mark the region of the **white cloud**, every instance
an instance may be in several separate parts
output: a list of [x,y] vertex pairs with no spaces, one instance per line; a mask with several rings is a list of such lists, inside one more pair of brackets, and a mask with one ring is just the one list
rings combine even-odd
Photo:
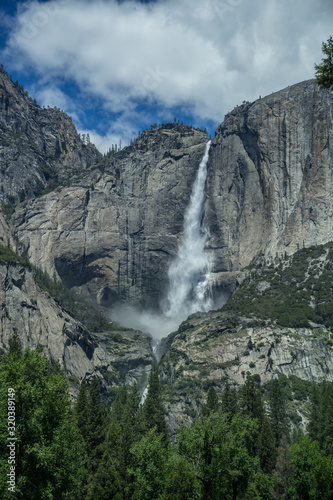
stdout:
[[42,86],[34,85],[32,89],[31,93],[35,96],[39,104],[42,106],[58,107],[63,111],[71,115],[73,119],[78,122],[79,118],[77,111],[77,107],[68,95],[67,95],[57,87],[53,85],[51,86]]
[[78,132],[86,134],[89,133],[91,141],[97,148],[100,152],[105,153],[109,150],[112,144],[117,144],[121,141],[123,147],[127,146],[132,138],[134,139],[137,136],[138,132],[137,128],[135,128],[132,122],[123,117],[119,119],[114,121],[106,131],[103,135],[95,130],[90,128],[89,129],[85,128],[78,127]]
[[330,35],[333,6],[329,0],[297,0],[292,3],[287,0],[254,0],[250,3],[243,0],[161,0],[147,5],[129,0],[119,4],[113,0],[53,0],[46,3],[30,2],[20,9],[4,55],[17,65],[21,70],[32,65],[42,78],[41,85],[45,85],[46,90],[39,90],[44,100],[49,96],[52,102],[64,102],[66,110],[70,107],[65,95],[57,90],[55,82],[60,78],[71,80],[88,96],[93,95],[101,99],[105,110],[117,113],[120,117],[105,134],[114,137],[116,124],[120,127],[119,133],[124,134],[136,129],[137,105],[143,102],[155,104],[159,115],[173,106],[183,106],[199,119],[221,122],[225,113],[244,100],[251,100],[301,80],[313,77],[313,64],[321,59],[321,42]]

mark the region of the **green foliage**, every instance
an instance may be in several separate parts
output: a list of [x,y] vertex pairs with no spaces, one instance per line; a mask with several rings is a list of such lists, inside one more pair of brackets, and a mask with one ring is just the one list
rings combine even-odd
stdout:
[[67,379],[57,363],[53,368],[39,349],[33,351],[26,349],[24,353],[20,353],[20,343],[16,337],[10,340],[10,349],[0,366],[0,377],[1,381],[0,394],[0,483],[1,499],[14,498],[8,494],[6,480],[8,472],[8,448],[4,445],[8,443],[7,414],[8,389],[13,388],[15,392],[15,436],[17,440],[15,445],[16,499],[29,498],[39,500],[54,498],[76,499],[78,494],[83,469],[81,441],[71,414]]
[[261,431],[259,438],[258,446],[258,450],[260,461],[261,468],[264,473],[268,473],[272,471],[276,461],[276,440],[274,434],[273,429],[266,415],[263,420]]
[[[332,242],[325,245],[301,249],[291,257],[282,262],[275,268],[252,267],[248,277],[223,307],[223,311],[235,313],[274,322],[282,327],[299,328],[310,327],[310,321],[324,325],[328,328],[333,328],[333,267],[331,263],[333,248]],[[270,285],[262,290],[259,284],[264,281]]]
[[201,483],[204,499],[237,498],[245,493],[254,474],[259,471],[259,459],[251,453],[258,434],[258,425],[256,421],[241,415],[235,415],[229,423],[224,414],[220,411],[207,417],[201,417],[190,429],[182,427],[177,435],[179,452],[192,466],[197,478]]
[[148,432],[142,439],[131,448],[131,453],[134,458],[133,465],[129,472],[134,478],[134,494],[132,498],[136,500],[153,500],[162,499],[165,481],[165,468],[167,460],[167,456],[165,447],[163,434],[159,433],[156,428],[152,428]]
[[36,267],[34,268],[37,284],[53,297],[61,307],[67,311],[72,317],[84,324],[89,331],[93,333],[102,332],[111,330],[110,322],[98,311],[97,307],[67,288],[63,282],[55,277],[51,278],[48,274],[41,269]]
[[276,446],[279,445],[281,439],[283,435],[288,435],[289,430],[288,421],[286,401],[285,394],[283,388],[282,383],[280,379],[273,379],[270,385],[269,400],[269,418]]
[[85,440],[87,444],[87,449],[90,462],[90,466],[93,471],[97,470],[99,462],[102,456],[103,452],[102,446],[104,442],[106,434],[106,409],[102,401],[102,399],[98,380],[96,376],[94,376],[89,387],[89,392],[87,412],[87,429],[85,437]]
[[292,398],[295,400],[300,401],[304,401],[308,399],[312,391],[313,385],[310,381],[305,380],[301,379],[300,378],[293,375],[289,376],[290,385],[292,392]]
[[18,206],[20,202],[16,201],[18,202],[12,203],[10,203],[6,204],[5,202],[1,202],[1,210],[5,217],[5,218],[7,221],[7,223],[13,214],[17,206]]
[[239,407],[237,395],[236,390],[230,387],[230,384],[227,382],[224,388],[222,395],[222,402],[221,407],[226,417],[229,421],[239,412]]
[[20,358],[22,355],[22,344],[18,334],[16,330],[15,330],[13,334],[9,340],[9,349],[7,357],[9,358],[16,359]]
[[124,386],[118,391],[116,399],[113,403],[109,417],[109,422],[105,444],[105,448],[109,451],[112,461],[119,475],[124,493],[129,497],[133,492],[133,485],[130,479],[128,470],[133,464],[133,456],[130,451],[133,445],[141,440],[145,432],[145,428],[142,408],[140,405],[140,395],[135,384],[130,391]]
[[280,444],[277,450],[277,460],[275,465],[274,474],[274,497],[278,499],[290,498],[289,493],[291,489],[291,482],[294,472],[294,465],[292,461],[292,457],[289,443],[285,435],[281,440]]
[[111,458],[108,452],[106,451],[103,456],[96,473],[90,486],[86,500],[107,500],[111,499],[116,500],[123,500],[122,489],[119,476],[112,464]]
[[291,448],[291,454],[294,470],[290,482],[291,484],[290,491],[292,499],[297,499],[301,498],[308,499],[328,500],[332,498],[333,492],[333,456],[326,457],[321,450],[317,441],[313,441],[306,435],[299,443],[294,444]]
[[157,367],[153,368],[149,381],[149,392],[142,407],[137,386],[120,388],[110,410],[104,406],[97,377],[93,378],[89,386],[82,380],[73,416],[70,405],[67,380],[57,363],[50,364],[40,350],[23,352],[19,337],[16,332],[9,342],[9,349],[0,365],[0,498],[11,499],[6,483],[8,453],[5,445],[8,437],[7,418],[8,387],[15,387],[17,451],[17,485],[15,498],[41,500],[54,498],[82,500],[104,499],[127,500],[193,500],[197,498],[212,500],[288,498],[292,500],[306,499],[331,500],[333,493],[333,462],[332,445],[333,383],[324,382],[311,392],[309,436],[296,435],[291,447],[285,433],[285,402],[293,392],[300,393],[299,398],[308,397],[309,388],[302,386],[297,378],[281,377],[268,385],[268,411],[263,403],[261,389],[254,377],[248,377],[238,393],[226,383],[220,404],[214,388],[210,387],[202,414],[191,427],[181,427],[175,439],[176,444],[169,444]]
[[333,383],[325,382],[314,388],[311,397],[311,402],[309,426],[309,434],[311,438],[318,441],[320,448],[328,454],[333,455]]
[[333,88],[333,39],[331,35],[327,41],[322,43],[322,51],[325,57],[324,57],[319,65],[315,64],[316,76],[316,81],[319,86],[326,88]]
[[14,265],[29,266],[29,264],[26,259],[20,256],[8,247],[5,246],[0,244],[0,265]]
[[160,386],[159,381],[158,369],[156,365],[152,369],[149,376],[148,387],[148,391],[143,407],[143,411],[145,422],[146,428],[149,429],[156,428],[158,434],[162,434],[165,442],[167,439],[167,428],[165,418],[165,410],[164,405],[162,399],[162,395]]
[[87,438],[88,434],[89,417],[88,398],[89,394],[87,384],[84,378],[81,383],[79,392],[75,407],[75,414],[78,428],[83,438]]
[[166,477],[164,491],[162,496],[163,500],[195,500],[200,497],[200,485],[192,468],[184,459],[180,458],[174,462],[174,466]]
[[258,385],[255,381],[254,377],[248,376],[245,383],[241,389],[240,398],[240,404],[241,412],[245,415],[247,415],[254,419],[257,419],[261,426],[264,415],[264,405],[262,395],[259,389]]
[[218,397],[214,388],[210,386],[210,388],[207,395],[207,401],[202,410],[202,414],[206,416],[213,412],[217,411],[219,406],[219,404]]

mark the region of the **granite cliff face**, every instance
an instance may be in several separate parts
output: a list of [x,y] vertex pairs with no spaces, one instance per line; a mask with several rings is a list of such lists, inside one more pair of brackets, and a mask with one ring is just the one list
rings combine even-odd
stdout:
[[[246,277],[221,310],[194,314],[181,324],[177,332],[171,334],[161,342],[157,355],[161,357],[161,370],[168,410],[170,427],[174,430],[183,422],[189,423],[200,411],[208,390],[212,385],[220,394],[227,380],[234,387],[240,387],[248,375],[253,376],[263,387],[274,378],[282,376],[285,384],[295,386],[296,391],[312,382],[333,381],[333,347],[332,337],[333,315],[333,243],[301,249],[291,256],[280,259],[273,265],[268,265],[262,260],[259,265],[246,269]],[[292,410],[296,419],[306,420],[307,394],[303,395]]]
[[[21,205],[12,219],[13,232],[23,246],[28,249],[30,260],[52,273],[56,271],[70,287],[76,287],[96,298],[98,302],[108,306],[120,298],[135,303],[156,305],[165,288],[169,263],[176,254],[182,230],[184,211],[188,203],[190,191],[207,138],[204,132],[181,126],[145,131],[135,144],[83,172],[76,184]],[[300,247],[324,243],[333,238],[332,121],[332,92],[321,89],[312,81],[305,81],[252,103],[246,103],[229,113],[217,130],[211,146],[208,169],[206,210],[204,223],[211,234],[206,246],[213,263],[212,276],[216,286],[231,293],[242,278],[241,270],[261,254],[271,259],[286,252],[291,255]]]
[[65,370],[71,381],[74,395],[78,386],[78,382],[84,378],[89,380],[94,374],[98,376],[104,389],[117,388],[125,382],[131,384],[137,382],[140,389],[145,383],[154,358],[149,337],[139,332],[116,328],[111,323],[109,332],[97,335],[91,334],[85,329],[83,325],[76,321],[62,308],[55,301],[48,293],[40,288],[36,282],[34,273],[29,266],[15,265],[0,265],[0,347],[5,350],[9,347],[8,341],[14,331],[18,331],[23,347],[35,348],[41,346],[45,354],[53,360],[58,361]]
[[[213,386],[220,395],[226,382],[236,387],[241,387],[248,375],[255,376],[263,385],[279,375],[292,376],[311,382],[333,381],[333,356],[332,349],[328,344],[329,332],[319,327],[312,329],[283,328],[275,325],[251,327],[251,321],[243,317],[232,321],[222,311],[192,315],[176,334],[171,334],[161,347],[166,351],[160,362],[161,377],[167,409],[169,427],[173,433],[183,423],[189,425],[200,412],[209,388]],[[304,418],[303,411],[299,414]]]
[[166,286],[166,272],[171,258],[177,251],[183,224],[183,214],[189,198],[194,178],[207,141],[206,133],[185,126],[180,126],[144,132],[134,145],[122,151],[98,165],[82,178],[81,183],[84,187],[72,187],[54,191],[42,197],[22,204],[16,211],[11,221],[13,232],[23,248],[27,249],[30,261],[52,274],[56,272],[68,285],[87,293],[103,305],[108,306],[120,298],[136,303],[147,303],[157,305],[159,296]]
[[[70,119],[58,110],[42,110],[2,74],[1,155],[3,201],[25,198],[12,215],[9,230],[4,219],[0,217],[0,243],[26,253],[31,263],[62,279],[68,286],[110,308],[120,300],[143,306],[157,306],[166,289],[168,265],[177,252],[183,228],[183,219],[195,176],[207,142],[206,133],[184,125],[170,124],[144,131],[133,145],[103,159],[92,146],[83,145]],[[333,241],[332,114],[332,92],[320,89],[312,80],[292,86],[252,103],[245,103],[227,115],[217,130],[209,154],[204,225],[210,231],[206,246],[213,262],[212,275],[216,287],[231,293],[248,274],[246,267],[251,261],[266,265],[276,264],[282,256],[294,254],[300,248]],[[162,377],[168,406],[170,427],[174,430],[182,421],[189,422],[199,411],[211,384],[221,390],[226,380],[240,386],[249,373],[264,383],[280,374],[310,381],[332,380],[333,367],[329,327],[315,323],[295,328],[281,326],[277,320],[243,315],[238,310],[236,319],[224,311],[194,315],[163,342],[160,349]],[[97,373],[107,387],[118,387],[123,381],[144,383],[154,358],[149,337],[136,331],[120,330],[111,325],[108,333],[92,335],[65,311],[44,291],[38,287],[31,268],[17,265],[0,266],[1,322],[1,343],[5,346],[14,327],[21,332],[24,346],[41,344],[49,355],[61,361],[68,373],[79,379]],[[295,293],[300,292],[307,306],[315,310],[320,302],[314,300],[315,283],[324,272],[330,272],[330,252],[327,248],[325,256],[300,273],[304,279]],[[274,288],[279,280],[276,276],[270,285],[264,281],[258,285],[259,295]],[[32,198],[45,187],[55,188],[43,196]],[[311,285],[302,283],[311,274],[316,269]]]
[[18,82],[13,82],[4,70],[0,68],[0,201],[11,203],[39,195],[47,188],[53,189],[58,185],[70,183],[72,177],[78,174],[82,175],[82,171],[102,156],[92,144],[83,144],[70,117],[55,108],[42,109],[35,100],[31,99]]
[[[151,367],[155,359],[152,349],[150,336],[137,331],[120,328],[110,322],[108,331],[97,334],[90,333],[81,323],[77,321],[44,289],[37,282],[35,269],[8,248],[15,249],[15,243],[5,219],[0,214],[0,351],[7,351],[10,337],[15,331],[19,334],[23,348],[41,346],[45,354],[54,361],[59,361],[70,379],[72,393],[77,395],[78,383],[84,378],[89,379],[94,375],[98,376],[105,391],[113,390],[125,383],[132,384],[137,383],[140,390],[144,387]],[[12,255],[11,261],[7,262],[3,252],[7,249]]]
[[236,272],[244,268],[261,253],[272,260],[277,254],[292,254],[299,248],[325,243],[333,239],[333,179],[332,175],[333,159],[333,92],[319,87],[313,79],[292,86],[251,103],[245,103],[226,115],[224,122],[217,128],[211,147],[207,187],[206,224],[212,234],[207,247],[213,255],[215,279],[232,289],[237,278]]

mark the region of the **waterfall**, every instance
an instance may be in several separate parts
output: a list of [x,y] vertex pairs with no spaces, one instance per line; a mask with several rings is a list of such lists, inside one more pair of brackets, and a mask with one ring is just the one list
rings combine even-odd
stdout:
[[207,174],[207,165],[211,141],[209,141],[206,146],[204,155],[199,166],[198,172],[193,186],[189,204],[185,212],[184,219],[183,235],[179,248],[177,256],[168,269],[169,287],[163,307],[163,311],[166,317],[176,319],[180,322],[193,313],[199,311],[207,311],[212,309],[213,303],[211,293],[211,288],[209,283],[210,263],[205,248],[205,243],[208,236],[208,231],[202,226],[202,222],[204,213],[205,193],[205,186]]
[[[183,234],[176,258],[171,264],[168,271],[169,285],[166,297],[162,305],[163,313],[143,312],[132,310],[127,306],[123,312],[120,310],[113,312],[112,319],[119,321],[122,325],[133,328],[139,328],[143,331],[152,333],[155,340],[155,345],[153,349],[155,356],[159,360],[161,353],[158,348],[161,338],[178,328],[179,324],[191,314],[198,311],[208,311],[213,308],[213,304],[210,281],[210,264],[208,256],[205,250],[205,244],[209,233],[202,225],[204,213],[205,195],[205,188],[209,150],[211,142],[210,140],[206,146],[204,155],[200,163],[197,175],[193,185],[190,200],[184,215],[184,221]],[[141,404],[145,401],[148,391],[148,385],[146,385],[142,393]]]

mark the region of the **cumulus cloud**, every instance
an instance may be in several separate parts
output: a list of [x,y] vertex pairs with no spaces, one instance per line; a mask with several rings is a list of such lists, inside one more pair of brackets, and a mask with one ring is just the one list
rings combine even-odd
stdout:
[[36,98],[41,106],[57,107],[67,113],[71,115],[76,122],[80,122],[78,111],[78,106],[74,103],[70,97],[59,88],[54,85],[48,86],[41,86],[32,85],[32,93]]
[[[313,77],[313,64],[321,59],[321,42],[330,35],[333,6],[330,0],[296,0],[292,3],[286,0],[256,0],[249,2],[242,0],[158,0],[152,3],[142,3],[132,0],[126,0],[120,3],[114,0],[53,0],[43,3],[32,1],[20,6],[3,56],[22,71],[32,67],[41,77],[41,85],[47,87],[52,99],[63,99],[68,109],[69,103],[64,95],[58,94],[52,82],[58,79],[75,82],[83,96],[99,98],[104,112],[116,114],[116,120],[105,133],[111,137],[116,134],[115,125],[120,127],[120,134],[125,134],[137,128],[135,124],[139,112],[150,107],[155,109],[155,116],[168,115],[171,108],[181,108],[196,119],[211,120],[217,124],[222,121],[225,113],[244,100],[251,100],[299,81]],[[47,92],[41,89],[40,93],[46,97]]]

